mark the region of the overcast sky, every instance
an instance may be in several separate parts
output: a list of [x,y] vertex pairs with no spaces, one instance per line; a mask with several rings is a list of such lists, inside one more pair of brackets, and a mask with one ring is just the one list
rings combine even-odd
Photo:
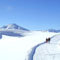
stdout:
[[0,26],[7,25],[8,24],[15,23],[21,26],[31,30],[44,30],[53,28],[54,29],[60,29],[60,0],[0,0]]

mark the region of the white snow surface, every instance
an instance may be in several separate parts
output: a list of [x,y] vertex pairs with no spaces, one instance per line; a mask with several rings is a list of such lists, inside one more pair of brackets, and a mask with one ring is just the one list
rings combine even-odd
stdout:
[[[25,37],[21,37],[20,39],[19,37],[11,37],[11,36],[5,36],[4,34],[3,36],[2,39],[0,39],[0,60],[25,60],[26,59],[27,60],[26,58],[28,58],[28,53],[29,51],[32,47],[36,46],[37,44],[40,44],[40,43],[44,42],[47,37],[51,37],[57,34],[57,33],[51,33],[51,32],[31,31],[30,33],[27,34],[26,35]],[[54,44],[51,43],[51,44],[44,44],[44,45],[42,45],[37,48],[33,58],[34,57],[33,60],[40,60],[40,59],[42,60],[49,60],[49,58],[51,58],[50,60],[52,60],[52,56],[49,57],[49,55],[48,54],[53,54],[54,55],[55,52],[57,53],[57,56],[56,59],[59,57],[58,54],[60,52],[60,48],[58,48],[59,46],[57,47],[57,45],[54,46]],[[44,57],[44,59],[41,59],[41,58],[43,58],[43,56],[45,56],[45,54],[47,54],[47,56],[46,57]],[[51,48],[51,50],[54,50],[50,52],[50,48]],[[48,57],[48,59],[45,59],[46,57]],[[48,52],[46,52],[48,48]],[[39,55],[42,54],[42,55]],[[51,44],[53,44],[51,45]],[[55,48],[57,48],[55,49]],[[52,53],[52,52],[54,52]],[[40,56],[42,56],[40,57]],[[58,51],[58,52],[57,51]],[[46,53],[45,53],[46,52]],[[55,57],[55,56],[54,56]]]
[[33,56],[33,60],[60,60],[60,34],[53,36],[51,39],[50,43],[45,43],[39,46],[35,49],[35,52]]

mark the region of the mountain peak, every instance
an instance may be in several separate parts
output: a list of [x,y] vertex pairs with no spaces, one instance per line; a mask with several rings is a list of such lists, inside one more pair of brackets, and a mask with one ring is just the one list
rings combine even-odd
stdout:
[[9,24],[6,26],[10,26],[8,25],[13,26],[19,26],[16,24]]
[[24,28],[20,26],[19,26],[16,24],[9,24],[0,28],[5,29],[13,29],[24,30],[28,31],[29,30]]
[[18,29],[19,26],[16,24],[9,24],[0,28],[9,29]]

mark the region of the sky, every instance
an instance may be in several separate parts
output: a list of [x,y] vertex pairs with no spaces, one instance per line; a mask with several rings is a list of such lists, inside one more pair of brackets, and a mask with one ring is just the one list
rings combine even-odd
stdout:
[[39,30],[54,29],[60,29],[60,0],[0,0],[0,27],[5,25],[12,24],[14,23],[18,25],[26,28],[30,30]]

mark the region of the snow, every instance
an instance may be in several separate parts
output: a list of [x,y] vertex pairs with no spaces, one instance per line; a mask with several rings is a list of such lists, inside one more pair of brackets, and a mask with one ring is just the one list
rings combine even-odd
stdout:
[[44,44],[40,46],[36,49],[33,59],[34,60],[38,60],[36,59],[41,60],[60,60],[60,48],[57,47],[57,45],[45,44]]
[[45,43],[41,45],[41,43],[38,47],[34,46],[36,47],[35,52],[33,56],[33,60],[60,60],[60,34],[58,34],[56,35],[51,38],[51,42],[49,43]]
[[[22,37],[20,38],[20,37],[12,37],[12,36],[6,36],[4,35],[2,36],[2,39],[0,39],[0,60],[25,60],[25,59],[28,60],[28,57],[29,57],[29,52],[30,52],[30,50],[33,47],[41,43],[44,42],[47,37],[51,37],[58,33],[51,33],[51,32],[32,31],[26,34],[26,36],[25,37]],[[43,50],[41,51],[38,50],[41,49],[41,47],[40,48],[39,47],[36,49],[36,52],[37,54],[34,54],[34,57],[33,60],[37,60],[37,58],[38,58],[38,60],[40,60],[40,58],[36,57],[38,55],[39,56],[39,53],[43,53]],[[49,48],[52,47],[49,44],[47,45],[47,44],[46,45],[40,45],[46,47],[46,45],[47,45],[47,48],[48,48],[48,45],[50,46]],[[44,49],[43,47],[42,49]],[[55,49],[56,50],[56,49]],[[57,58],[57,57],[56,58]]]
[[44,41],[43,43],[41,43],[37,45],[34,47],[33,48],[29,54],[27,58],[27,60],[33,60],[33,59],[35,52],[36,48],[45,43]]

